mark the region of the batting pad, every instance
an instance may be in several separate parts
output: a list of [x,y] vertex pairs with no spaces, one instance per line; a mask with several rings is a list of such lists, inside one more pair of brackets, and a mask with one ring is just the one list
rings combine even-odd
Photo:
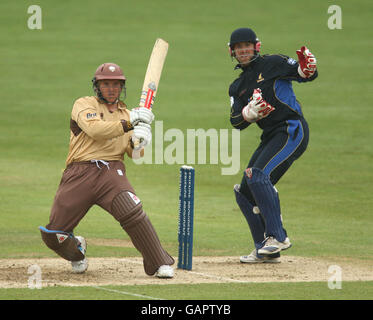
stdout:
[[253,214],[253,206],[244,195],[239,192],[240,185],[234,185],[234,190],[236,201],[248,224],[254,241],[255,249],[259,249],[263,246],[263,242],[265,238],[264,233],[265,235],[265,224],[260,214]]
[[286,232],[283,227],[281,219],[281,215],[280,204],[278,195],[267,174],[266,174],[261,170],[257,168],[253,167],[245,170],[245,178],[259,208],[261,213],[265,219],[266,229],[266,235],[275,237],[278,241],[283,242],[286,237]]
[[80,242],[76,239],[72,233],[68,233],[63,231],[54,230],[50,230],[44,227],[40,226],[38,227],[41,232],[41,236],[43,240],[48,247],[49,248],[54,251],[60,256],[65,259],[69,261],[79,261],[84,259],[84,251],[80,246]]
[[160,241],[154,228],[144,211],[143,211],[141,202],[136,200],[131,192],[123,191],[114,198],[112,205],[112,213],[129,236],[134,246],[143,255],[144,269],[145,273],[153,276],[160,266],[165,265],[172,265],[174,262],[173,258],[162,248]]

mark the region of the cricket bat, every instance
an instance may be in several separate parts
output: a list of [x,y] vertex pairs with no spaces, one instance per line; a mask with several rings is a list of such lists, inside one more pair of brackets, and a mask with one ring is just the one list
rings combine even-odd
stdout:
[[[144,107],[150,109],[152,109],[153,104],[157,93],[159,81],[160,79],[163,67],[167,54],[169,45],[164,39],[158,38],[155,42],[148,64],[143,85],[140,98],[139,107]],[[140,142],[137,138],[134,142],[135,149],[137,149]]]

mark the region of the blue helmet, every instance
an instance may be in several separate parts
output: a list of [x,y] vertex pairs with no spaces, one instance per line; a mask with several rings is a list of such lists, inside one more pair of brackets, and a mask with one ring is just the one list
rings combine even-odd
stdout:
[[235,44],[241,42],[249,42],[254,44],[256,53],[257,54],[259,53],[261,45],[261,43],[253,30],[249,28],[238,28],[232,32],[230,39],[230,42],[228,43],[230,50],[231,56],[235,55],[234,54],[233,52]]

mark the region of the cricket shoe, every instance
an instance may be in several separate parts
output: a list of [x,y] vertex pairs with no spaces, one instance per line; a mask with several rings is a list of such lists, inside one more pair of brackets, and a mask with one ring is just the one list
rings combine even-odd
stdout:
[[155,275],[156,277],[161,278],[173,278],[174,276],[174,269],[169,265],[163,265],[161,266],[160,266]]
[[[72,269],[73,272],[76,273],[83,273],[87,270],[88,266],[88,261],[85,257],[83,260],[77,261],[71,261]],[[87,247],[87,245],[86,241],[83,237],[79,236],[74,237],[80,242],[80,245],[78,247],[81,252],[85,255]]]
[[266,263],[280,263],[280,255],[279,253],[268,256],[269,255],[264,255],[262,256],[257,254],[257,250],[255,248],[249,255],[243,256],[240,257],[240,262],[243,263],[251,264]]
[[280,252],[280,251],[285,250],[291,247],[292,245],[288,237],[287,236],[283,242],[277,241],[274,237],[270,236],[264,240],[265,242],[264,246],[262,248],[258,249],[258,254],[261,255],[268,255]]

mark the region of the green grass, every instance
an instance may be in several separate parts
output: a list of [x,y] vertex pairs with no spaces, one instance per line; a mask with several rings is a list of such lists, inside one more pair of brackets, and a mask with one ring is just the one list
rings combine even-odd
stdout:
[[[334,1],[291,2],[267,1],[258,6],[248,1],[196,1],[180,2],[168,0],[144,1],[37,1],[42,8],[43,30],[28,30],[27,25],[29,1],[1,1],[0,13],[2,45],[0,49],[1,85],[0,167],[0,258],[51,257],[56,256],[42,244],[37,227],[46,224],[68,150],[70,113],[73,101],[78,97],[92,94],[90,81],[97,66],[108,60],[121,65],[127,78],[127,105],[137,105],[147,62],[155,38],[162,37],[169,41],[170,47],[154,109],[156,120],[163,120],[164,130],[200,128],[230,129],[228,86],[238,73],[234,71],[226,47],[231,32],[238,27],[251,25],[263,42],[262,53],[283,53],[296,58],[295,50],[305,43],[318,58],[319,78],[310,84],[293,84],[310,127],[310,143],[307,151],[278,184],[286,229],[295,243],[290,254],[302,256],[331,256],[373,260],[372,248],[373,168],[371,106],[372,30],[371,15],[373,4],[367,0],[352,2],[345,0],[338,1],[343,13],[343,30],[327,29],[327,9]],[[239,255],[246,252],[250,246],[248,228],[235,202],[232,187],[241,180],[241,172],[231,176],[221,176],[221,165],[196,164],[195,226],[195,255]],[[322,283],[182,286],[182,294],[177,295],[180,286],[123,287],[125,291],[144,292],[165,298],[263,299],[277,296],[264,294],[274,291],[280,299],[364,299],[372,297],[372,283],[344,283],[344,290],[329,290]],[[166,248],[173,255],[177,255],[178,165],[137,165],[126,159],[128,176]],[[34,291],[19,289],[0,289],[0,297],[8,299],[85,299],[79,292],[86,294],[89,299],[127,299],[122,295],[101,291],[90,288],[68,288],[57,287]],[[95,206],[76,229],[76,233],[92,238],[129,239],[112,217]],[[252,126],[240,134],[240,161],[242,170],[259,142],[260,130]],[[89,255],[100,257],[108,256],[139,255],[135,250],[92,246]]]
[[327,283],[315,282],[283,283],[261,283],[239,284],[210,284],[184,285],[180,294],[180,285],[124,286],[77,287],[69,287],[71,288],[57,286],[40,289],[4,289],[0,291],[0,299],[6,300],[11,299],[44,300],[71,300],[90,300],[94,299],[101,300],[147,300],[160,299],[173,300],[176,298],[184,300],[299,300],[362,300],[371,299],[373,292],[373,282],[344,282],[341,289],[329,289]]

